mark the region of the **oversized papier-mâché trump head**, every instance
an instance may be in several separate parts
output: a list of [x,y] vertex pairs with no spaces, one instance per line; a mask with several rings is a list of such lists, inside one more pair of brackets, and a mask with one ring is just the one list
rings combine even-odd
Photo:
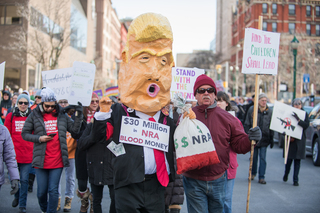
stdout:
[[170,89],[172,76],[171,73],[171,69],[174,65],[172,50],[173,36],[170,24],[166,17],[159,14],[147,13],[139,16],[132,22],[128,30],[126,47],[122,53],[122,61],[119,73],[119,91],[122,103],[131,108],[148,114],[154,113],[158,111],[170,102]]

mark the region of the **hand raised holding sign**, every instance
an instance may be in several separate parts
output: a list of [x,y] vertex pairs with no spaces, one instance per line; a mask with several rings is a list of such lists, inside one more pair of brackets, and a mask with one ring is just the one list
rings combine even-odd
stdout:
[[112,104],[112,100],[108,97],[106,97],[108,96],[104,97],[99,101],[100,111],[101,112],[109,112]]

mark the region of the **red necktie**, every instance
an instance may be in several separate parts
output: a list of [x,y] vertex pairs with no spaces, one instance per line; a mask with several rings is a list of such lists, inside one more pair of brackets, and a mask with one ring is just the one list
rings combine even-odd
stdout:
[[[162,151],[156,150],[158,149],[152,149],[154,150],[154,154],[157,170],[157,172],[156,172],[158,180],[162,186],[167,187],[167,186],[169,182],[169,178],[168,173],[166,168],[164,152]],[[148,121],[156,122],[154,118],[152,117],[148,119],[150,120]]]

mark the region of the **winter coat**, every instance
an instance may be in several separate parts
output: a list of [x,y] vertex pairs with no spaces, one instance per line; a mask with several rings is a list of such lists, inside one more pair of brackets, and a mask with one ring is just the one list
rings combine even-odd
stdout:
[[[36,107],[28,117],[22,130],[22,137],[24,140],[34,142],[33,159],[32,163],[33,167],[43,168],[47,143],[46,142],[40,143],[39,140],[40,136],[47,135],[45,126],[41,110],[42,108],[41,104]],[[68,150],[66,140],[66,132],[68,131],[71,133],[79,133],[81,124],[83,117],[83,115],[80,111],[77,117],[76,115],[74,122],[67,114],[63,113],[61,106],[57,105],[57,124],[59,140],[61,149],[62,159],[64,167],[68,167],[69,165],[68,154]]]
[[5,179],[4,170],[4,164],[5,162],[7,167],[11,178],[11,180],[19,180],[19,173],[17,165],[17,162],[15,158],[16,157],[12,140],[10,136],[10,134],[8,130],[5,126],[1,125],[0,126],[0,186],[4,184]]
[[9,95],[9,99],[8,100],[4,100],[3,97],[0,104],[0,115],[2,119],[3,123],[5,120],[6,115],[4,115],[3,110],[7,109],[5,110],[7,110],[7,115],[11,110],[12,103],[11,98],[11,93],[8,91],[2,91],[3,96],[4,94],[8,94]]
[[240,122],[233,115],[217,106],[216,101],[213,105],[209,106],[203,105],[192,108],[196,115],[197,120],[203,122],[209,130],[218,156],[220,161],[220,163],[203,167],[204,168],[189,171],[183,174],[184,176],[195,179],[199,180],[208,181],[215,179],[221,175],[228,169],[229,163],[229,152],[231,147],[237,154],[244,154],[250,151],[251,147],[251,143]]
[[307,112],[306,111],[306,115],[304,121],[300,120],[298,123],[298,125],[302,127],[303,129],[301,140],[295,139],[295,137],[293,142],[290,142],[288,154],[288,159],[305,159],[306,157],[306,134],[305,130],[309,127],[309,116]]
[[[262,137],[261,139],[256,146],[257,147],[267,147],[273,140],[274,132],[269,128],[270,126],[272,114],[272,109],[268,108],[268,106],[266,106],[266,108],[262,113],[259,108],[258,111],[257,125],[260,127],[262,133]],[[253,124],[253,110],[254,106],[251,106],[248,111],[244,126],[245,131],[248,133],[249,129],[252,128]]]
[[113,169],[111,164],[113,156],[112,152],[106,147],[113,139],[106,140],[94,141],[91,132],[93,124],[89,123],[86,128],[81,137],[78,141],[78,149],[81,151],[86,151],[87,167],[88,171],[89,183],[96,185],[113,185]]
[[28,141],[23,140],[21,135],[22,129],[26,120],[28,115],[31,113],[31,109],[29,107],[25,117],[21,117],[18,107],[16,107],[14,112],[10,112],[7,116],[7,118],[4,125],[7,127],[11,135],[14,145],[14,147],[16,155],[16,159],[18,163],[32,163],[33,150],[33,146],[34,144]]

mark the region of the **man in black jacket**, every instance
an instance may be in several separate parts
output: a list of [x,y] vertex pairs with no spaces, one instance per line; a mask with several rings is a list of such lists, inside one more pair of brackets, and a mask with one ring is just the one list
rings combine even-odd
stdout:
[[[119,75],[119,91],[121,95],[121,100],[123,104],[113,104],[110,111],[111,100],[107,98],[103,98],[100,102],[100,111],[95,114],[95,119],[91,134],[95,136],[94,141],[106,140],[112,137],[114,141],[109,144],[111,150],[113,150],[116,157],[112,161],[113,167],[116,207],[117,213],[128,212],[164,212],[165,203],[164,198],[165,188],[170,180],[173,180],[175,172],[173,151],[174,147],[173,136],[175,125],[172,119],[160,110],[170,102],[171,69],[174,64],[172,53],[172,33],[170,25],[167,19],[161,15],[157,14],[148,13],[140,16],[135,19],[130,26],[128,33],[128,42],[122,54],[123,61],[121,64]],[[136,140],[124,135],[124,126],[126,121],[138,123],[144,123],[149,125],[142,130],[149,132],[150,139],[150,143],[145,140],[141,140],[138,144]],[[157,140],[158,133],[151,135],[149,131],[152,126],[155,133],[159,129],[168,128],[165,131],[166,138],[161,137]],[[156,144],[155,141],[167,150],[161,151],[152,145]],[[125,143],[126,137],[134,142],[129,142]],[[131,137],[136,133],[133,131],[130,135]],[[152,121],[157,123],[153,124]]]

